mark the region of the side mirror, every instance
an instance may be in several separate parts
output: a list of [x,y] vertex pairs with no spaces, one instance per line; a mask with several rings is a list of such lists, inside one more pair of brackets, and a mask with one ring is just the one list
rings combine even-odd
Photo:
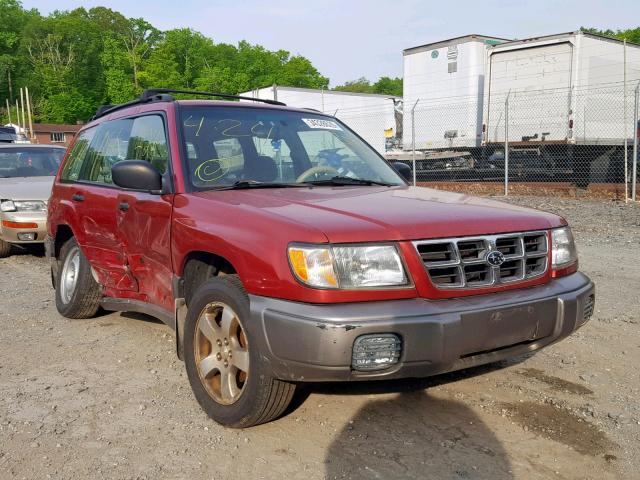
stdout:
[[391,162],[391,166],[406,180],[410,182],[413,180],[413,175],[412,168],[405,163],[396,161],[397,162]]
[[120,187],[133,190],[149,191],[153,191],[157,192],[162,190],[162,174],[152,165],[148,162],[143,160],[125,160],[116,163],[111,170],[113,183]]

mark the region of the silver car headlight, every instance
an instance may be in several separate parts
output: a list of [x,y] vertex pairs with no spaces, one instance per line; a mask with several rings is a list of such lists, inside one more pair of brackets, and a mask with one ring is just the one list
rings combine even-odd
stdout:
[[0,210],[4,212],[27,211],[46,211],[46,203],[43,201],[24,201],[2,200],[0,203]]
[[552,258],[552,265],[553,269],[560,269],[568,266],[576,262],[578,258],[577,251],[572,233],[570,227],[564,227],[551,230]]
[[341,289],[349,289],[391,287],[396,287],[408,284],[408,279],[399,254],[395,245],[340,245],[336,246],[324,245],[291,245],[288,250],[289,263],[296,277],[303,283],[316,288]]

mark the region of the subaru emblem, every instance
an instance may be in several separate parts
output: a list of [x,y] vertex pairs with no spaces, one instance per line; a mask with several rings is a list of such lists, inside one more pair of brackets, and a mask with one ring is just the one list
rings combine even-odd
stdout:
[[499,251],[491,251],[486,255],[485,259],[488,264],[494,267],[498,267],[504,263],[505,262],[505,258],[503,254]]

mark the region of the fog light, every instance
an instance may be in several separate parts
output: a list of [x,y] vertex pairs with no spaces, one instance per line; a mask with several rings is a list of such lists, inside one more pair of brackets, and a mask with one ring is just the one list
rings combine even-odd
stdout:
[[33,232],[29,232],[27,233],[18,233],[17,236],[19,240],[24,241],[32,241],[36,239],[36,234]]
[[595,302],[595,295],[590,295],[585,301],[583,309],[583,316],[582,321],[578,325],[582,325],[590,319],[594,312]]
[[398,363],[402,347],[400,338],[394,334],[372,334],[359,336],[354,342],[352,357],[352,368],[356,370],[373,370],[384,369]]

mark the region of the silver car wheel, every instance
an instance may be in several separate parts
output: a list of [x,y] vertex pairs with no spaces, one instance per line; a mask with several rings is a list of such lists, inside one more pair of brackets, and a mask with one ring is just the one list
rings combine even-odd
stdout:
[[68,304],[71,300],[73,294],[76,288],[79,275],[80,263],[80,249],[76,246],[69,251],[65,259],[61,276],[60,287],[60,297],[63,303]]
[[196,326],[194,344],[196,365],[199,377],[208,394],[219,404],[228,405],[235,403],[242,394],[249,374],[249,353],[247,339],[237,314],[232,308],[221,302],[212,302],[207,305],[200,314]]

